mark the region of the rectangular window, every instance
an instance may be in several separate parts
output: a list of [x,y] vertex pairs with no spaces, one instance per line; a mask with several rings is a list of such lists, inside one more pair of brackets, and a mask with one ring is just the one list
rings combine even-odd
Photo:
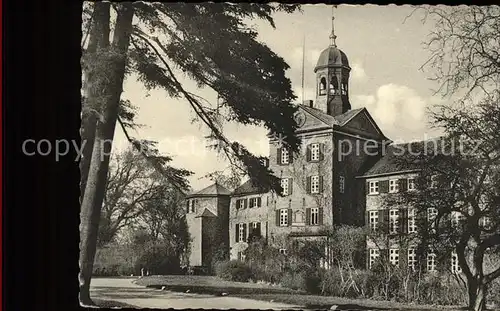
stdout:
[[490,230],[491,228],[492,222],[490,217],[488,216],[484,216],[479,219],[479,225],[483,228],[487,230]]
[[239,241],[244,241],[245,239],[245,230],[244,225],[245,224],[241,223],[238,226],[238,233]]
[[378,249],[370,249],[369,266],[370,270],[372,268],[379,257],[380,253]]
[[398,185],[399,187],[398,180],[396,179],[393,179],[389,180],[389,193],[394,193],[398,192],[399,188]]
[[416,231],[416,212],[414,208],[408,210],[408,233],[415,233]]
[[287,249],[282,248],[280,249],[279,250],[280,254],[285,255],[287,255]]
[[251,198],[250,201],[250,206],[251,208],[255,208],[258,207],[258,198]]
[[289,180],[288,178],[285,178],[281,179],[281,186],[283,189],[283,195],[285,195],[285,196],[289,194]]
[[319,208],[311,208],[311,225],[318,225],[319,223]]
[[320,159],[320,144],[318,143],[313,143],[315,144],[311,144],[311,161],[319,161]]
[[431,175],[430,178],[430,188],[437,188],[438,186],[438,175]]
[[344,193],[345,187],[345,180],[344,176],[340,176],[339,179],[339,189],[340,193]]
[[396,234],[398,231],[398,226],[399,210],[395,209],[393,209],[389,211],[389,233],[392,234]]
[[319,181],[320,180],[319,176],[311,176],[311,192],[312,194],[316,194],[320,192],[320,188]]
[[458,257],[458,256],[454,250],[451,255],[451,271],[456,274],[461,272],[461,267],[459,266]]
[[281,209],[280,212],[280,226],[288,226],[288,210],[286,209]]
[[191,200],[191,213],[194,213],[195,211],[195,204],[196,200]]
[[257,229],[258,227],[259,222],[252,222],[252,229]]
[[427,272],[435,272],[436,270],[436,254],[432,252],[429,252],[427,255]]
[[408,181],[408,189],[407,187],[408,191],[416,190],[414,189],[416,189],[415,184],[415,179],[413,178],[409,178]]
[[459,226],[463,221],[465,219],[464,215],[460,212],[456,211],[452,211],[451,214],[452,221],[452,225],[455,227],[459,227]]
[[399,263],[399,249],[390,249],[389,252],[389,260],[392,265],[396,265],[396,267]]
[[281,151],[281,164],[289,164],[289,159],[290,161],[289,157],[290,155],[288,149],[284,148],[282,148]]
[[415,249],[411,248],[409,248],[408,251],[408,267],[412,270],[414,271],[415,270],[416,260],[416,253]]
[[240,209],[244,209],[245,207],[245,199],[241,199],[240,202],[239,207]]
[[375,231],[377,230],[378,222],[379,212],[377,211],[370,211],[369,214],[369,218],[370,230]]
[[369,194],[378,194],[379,192],[379,182],[377,181],[373,181],[369,183]]

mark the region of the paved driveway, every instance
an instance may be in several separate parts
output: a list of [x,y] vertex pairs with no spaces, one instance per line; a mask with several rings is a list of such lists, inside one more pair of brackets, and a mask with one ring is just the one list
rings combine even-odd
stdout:
[[117,301],[126,304],[142,308],[172,308],[179,309],[188,308],[195,309],[199,308],[210,309],[272,309],[276,310],[283,309],[302,309],[301,307],[292,305],[253,300],[227,296],[221,297],[210,295],[183,293],[159,290],[147,288],[133,284],[133,278],[93,278],[91,282],[91,297],[97,299]]

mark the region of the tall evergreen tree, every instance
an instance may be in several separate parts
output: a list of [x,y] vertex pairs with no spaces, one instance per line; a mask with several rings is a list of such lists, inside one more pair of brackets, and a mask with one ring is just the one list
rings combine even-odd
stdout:
[[[89,287],[96,247],[100,211],[104,195],[112,139],[120,107],[120,100],[125,74],[136,73],[147,88],[160,88],[166,90],[171,97],[184,100],[195,112],[199,120],[211,130],[210,139],[216,141],[220,150],[234,166],[246,172],[250,177],[260,181],[275,190],[281,190],[278,180],[262,163],[263,158],[255,156],[239,143],[230,141],[223,133],[222,120],[238,122],[244,124],[263,125],[272,133],[281,138],[283,145],[297,152],[301,143],[294,133],[297,126],[293,118],[296,108],[291,102],[296,98],[291,89],[291,82],[284,74],[289,65],[265,45],[257,41],[257,32],[246,26],[242,20],[256,18],[267,20],[274,28],[272,14],[279,11],[291,13],[299,9],[298,5],[275,4],[189,3],[120,3],[98,2],[93,4],[88,41],[82,60],[85,73],[84,92],[88,106],[97,113],[83,124],[83,131],[87,131],[89,140],[86,144],[92,148],[91,156],[84,157],[82,163],[88,160],[88,172],[83,168],[82,173],[85,185],[81,204],[80,301],[83,305],[92,304],[89,293]],[[196,81],[199,87],[209,87],[219,94],[223,104],[216,109],[184,87],[179,81],[174,68],[178,68],[189,77]],[[183,187],[186,180],[174,170],[164,170],[165,174],[173,184]],[[111,9],[116,13],[116,19],[112,24]],[[109,36],[114,23],[112,42]]]

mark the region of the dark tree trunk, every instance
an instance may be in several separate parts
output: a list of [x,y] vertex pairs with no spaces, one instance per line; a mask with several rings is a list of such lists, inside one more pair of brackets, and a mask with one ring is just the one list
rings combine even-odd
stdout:
[[[80,267],[79,281],[80,285],[80,304],[85,305],[93,305],[90,296],[90,282],[93,270],[93,266],[96,250],[101,207],[104,199],[111,147],[115,127],[118,115],[120,99],[125,71],[126,55],[132,29],[133,8],[131,3],[124,3],[119,6],[114,34],[113,43],[111,49],[97,47],[98,55],[95,62],[102,62],[109,71],[105,72],[107,79],[107,83],[101,83],[98,88],[102,92],[94,95],[92,91],[88,93],[89,100],[93,100],[92,96],[97,95],[102,103],[102,119],[98,121],[96,131],[85,190],[81,206],[81,216]],[[97,10],[101,5],[107,12],[107,18],[109,26],[109,3],[95,3]],[[103,75],[102,71],[97,75]]]
[[483,280],[475,278],[467,281],[467,285],[468,295],[468,309],[472,311],[482,311],[486,310],[486,299],[487,287]]

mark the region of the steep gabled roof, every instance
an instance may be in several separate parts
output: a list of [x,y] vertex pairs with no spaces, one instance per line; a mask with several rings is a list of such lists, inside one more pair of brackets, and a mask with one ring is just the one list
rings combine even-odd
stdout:
[[408,161],[404,161],[404,157],[410,149],[413,144],[418,144],[423,142],[415,142],[411,143],[407,143],[391,145],[387,146],[384,153],[381,156],[368,159],[364,166],[367,168],[365,172],[360,172],[362,178],[373,176],[384,175],[414,171],[419,169],[417,165]]
[[265,193],[269,191],[269,189],[268,188],[264,188],[255,183],[250,179],[237,188],[233,191],[232,195],[237,196],[245,195],[250,194]]
[[343,126],[344,125],[358,114],[366,108],[360,108],[356,109],[350,110],[346,112],[345,113],[334,117],[336,121],[337,121],[339,126]]
[[188,197],[209,197],[224,196],[228,196],[232,193],[230,191],[221,185],[216,182],[216,183],[213,184],[197,192],[192,193],[187,196]]
[[334,117],[327,114],[316,108],[310,107],[305,105],[301,105],[300,107],[313,116],[323,122],[330,126],[338,125],[338,121]]

